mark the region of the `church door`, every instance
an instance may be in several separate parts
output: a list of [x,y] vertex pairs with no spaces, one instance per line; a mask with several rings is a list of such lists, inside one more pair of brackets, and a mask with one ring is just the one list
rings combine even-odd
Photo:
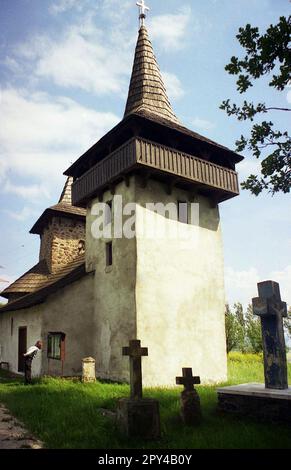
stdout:
[[21,327],[19,328],[18,347],[18,371],[20,372],[24,372],[24,359],[23,354],[26,352],[27,348],[27,327]]

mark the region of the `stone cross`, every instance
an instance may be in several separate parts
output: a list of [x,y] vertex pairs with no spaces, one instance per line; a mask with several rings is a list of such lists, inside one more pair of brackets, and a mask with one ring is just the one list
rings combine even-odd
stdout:
[[283,390],[288,388],[287,364],[283,322],[283,317],[287,317],[287,304],[281,301],[280,288],[278,283],[271,281],[267,281],[258,284],[258,289],[259,297],[252,300],[254,314],[259,316],[261,320],[264,360],[265,385],[267,389],[278,389]]
[[192,368],[184,368],[182,369],[183,377],[176,377],[176,384],[179,385],[184,385],[184,390],[190,392],[194,390],[194,384],[199,384],[201,383],[200,378],[201,377],[193,376],[192,372]]
[[142,356],[148,356],[148,348],[141,348],[141,340],[131,340],[128,347],[124,347],[122,350],[122,355],[130,357],[130,381],[131,395],[131,399],[137,400],[142,399],[142,375],[141,360]]
[[140,13],[139,17],[140,21],[140,26],[144,26],[144,21],[146,17],[146,12],[151,10],[145,5],[145,0],[140,0],[140,2],[138,2],[135,4],[139,7]]

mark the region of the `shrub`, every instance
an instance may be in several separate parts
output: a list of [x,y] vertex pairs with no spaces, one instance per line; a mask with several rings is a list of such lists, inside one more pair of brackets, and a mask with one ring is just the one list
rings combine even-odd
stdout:
[[261,353],[254,354],[252,353],[231,352],[230,352],[228,356],[229,360],[233,362],[240,363],[262,363],[263,361],[263,354]]

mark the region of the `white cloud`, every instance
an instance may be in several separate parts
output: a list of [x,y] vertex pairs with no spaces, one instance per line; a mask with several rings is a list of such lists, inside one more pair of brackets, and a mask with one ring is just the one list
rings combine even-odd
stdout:
[[246,158],[241,162],[240,162],[238,167],[237,168],[237,169],[239,176],[240,181],[242,181],[252,174],[256,175],[260,174],[261,170],[261,160],[257,159],[252,156]]
[[216,126],[211,121],[204,119],[198,118],[200,117],[195,117],[195,118],[191,120],[191,124],[195,130],[195,128],[196,128],[204,130],[210,130],[214,128]]
[[7,210],[6,209],[1,212],[3,212],[7,214],[12,218],[18,221],[22,221],[27,220],[33,217],[39,217],[40,214],[35,210],[34,210],[29,207],[23,207],[23,209],[22,209],[18,212]]
[[180,12],[175,14],[167,14],[163,15],[155,16],[149,20],[149,25],[150,35],[153,39],[157,39],[160,43],[163,48],[171,50],[177,50],[182,48],[185,46],[185,42],[187,35],[187,30],[189,23],[191,19],[191,9],[189,5],[185,7],[181,8]]
[[258,294],[257,289],[257,283],[266,280],[272,280],[280,284],[281,294],[282,300],[286,301],[291,306],[291,264],[281,270],[262,273],[257,269],[253,267],[245,271],[237,271],[231,267],[227,267],[225,270],[225,280],[227,301],[231,304],[237,302],[241,302],[245,307],[251,302],[253,297],[257,297]]
[[[90,21],[87,26],[69,28],[65,33],[63,37],[56,41],[46,38],[41,38],[34,40],[35,48],[35,57],[36,61],[35,70],[36,77],[50,79],[59,86],[70,88],[81,89],[94,94],[99,95],[112,93],[119,94],[125,89],[128,83],[128,77],[131,67],[131,56],[122,44],[113,46],[105,40],[104,34],[96,30],[90,30],[91,26]],[[27,53],[22,48],[22,52]]]
[[49,7],[49,11],[53,14],[58,14],[63,13],[73,8],[77,8],[78,11],[82,11],[82,10],[87,2],[84,1],[86,0],[79,1],[81,0],[58,0],[58,1],[54,3]]
[[119,0],[103,0],[102,4],[101,5],[103,15],[108,19],[115,22],[121,23],[124,21],[123,19],[125,15],[127,15],[129,9],[132,9],[134,4],[133,4],[132,0],[122,0],[122,4]]
[[171,100],[175,100],[180,98],[184,96],[185,93],[182,87],[182,84],[178,77],[174,74],[167,72],[162,72],[162,75],[168,95]]
[[21,185],[16,185],[11,183],[10,180],[6,180],[3,186],[2,192],[10,194],[14,194],[25,199],[34,200],[36,200],[41,197],[45,197],[45,198],[49,197],[49,194],[46,188],[41,185],[37,185],[37,184],[23,186]]
[[[1,191],[16,194],[27,199],[33,200],[40,196],[45,197],[56,184],[63,180],[62,174],[64,170],[103,135],[119,121],[118,117],[111,113],[96,112],[92,109],[84,107],[70,99],[62,97],[53,97],[44,93],[35,93],[30,94],[25,91],[11,88],[0,90],[0,175],[2,179]],[[14,185],[8,178],[8,170],[13,172],[13,177],[20,182]],[[23,185],[21,178],[33,178],[36,182],[30,180],[30,186]]]
[[[103,16],[106,9],[106,3],[102,2],[98,7],[91,7],[77,18],[73,24],[66,26],[59,32],[58,36],[50,34],[38,34],[21,44],[15,47],[5,61],[7,67],[24,80],[24,74],[28,83],[32,83],[36,89],[43,79],[51,81],[59,87],[85,90],[86,92],[100,96],[106,94],[115,94],[119,97],[126,93],[129,82],[135,39],[136,35],[134,30],[129,34],[125,23],[114,25],[112,19],[102,22],[99,30],[96,24],[96,15]],[[126,13],[122,9],[122,14]]]

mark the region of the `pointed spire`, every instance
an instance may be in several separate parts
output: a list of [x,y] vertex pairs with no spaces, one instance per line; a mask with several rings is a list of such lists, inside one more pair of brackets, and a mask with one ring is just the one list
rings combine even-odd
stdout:
[[149,39],[146,27],[142,26],[139,31],[131,79],[128,96],[124,117],[136,112],[143,111],[178,124],[180,124],[172,109],[160,71],[156,58],[154,54],[152,45]]
[[73,179],[72,177],[68,177],[64,186],[62,193],[58,202],[58,204],[68,205],[72,205],[72,187]]

